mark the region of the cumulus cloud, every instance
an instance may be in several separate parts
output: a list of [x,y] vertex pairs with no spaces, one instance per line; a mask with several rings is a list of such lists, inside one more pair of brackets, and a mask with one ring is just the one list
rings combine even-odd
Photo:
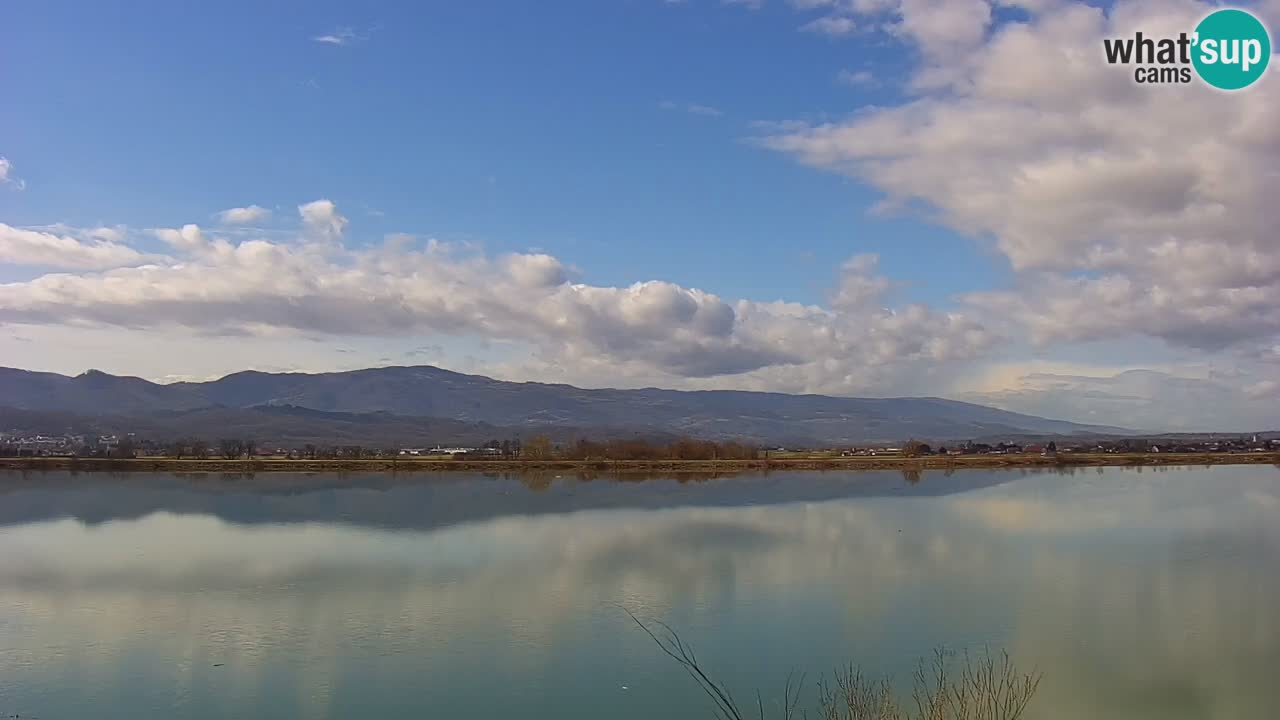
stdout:
[[256,205],[232,208],[217,213],[217,218],[221,223],[231,225],[241,225],[264,221],[270,217],[271,210]]
[[188,224],[179,229],[171,228],[160,228],[152,231],[155,236],[177,250],[189,253],[196,254],[207,248],[209,244],[199,226],[194,224]]
[[831,302],[833,308],[858,308],[879,302],[884,293],[890,288],[888,278],[874,274],[879,262],[879,257],[872,254],[863,254],[849,259],[842,267],[840,281]]
[[348,222],[346,218],[337,212],[336,206],[330,199],[321,199],[298,206],[298,211],[306,228],[320,237],[332,240],[336,240],[341,238]]
[[1011,320],[1041,343],[1148,335],[1179,346],[1213,350],[1256,343],[1273,344],[1280,327],[1280,204],[1275,201],[1280,133],[1273,108],[1280,107],[1280,85],[1269,78],[1244,92],[1225,95],[1201,85],[1139,85],[1127,69],[1104,63],[1101,39],[1141,30],[1154,34],[1190,29],[1211,7],[1191,0],[1121,1],[1109,8],[1058,2],[1022,3],[1028,18],[993,26],[991,6],[981,0],[904,0],[866,5],[865,11],[885,15],[893,32],[920,50],[922,61],[910,83],[914,94],[897,106],[865,109],[845,120],[770,133],[762,142],[811,165],[856,177],[884,191],[890,204],[932,207],[939,221],[976,238],[990,238],[1018,274],[1016,287],[971,297],[977,312]]
[[120,230],[112,228],[98,228],[80,232],[81,237],[38,230],[18,228],[0,222],[0,263],[74,270],[89,270],[130,266],[148,262],[148,256],[122,243]]
[[[63,238],[57,256],[67,250],[96,258],[77,267],[103,271],[48,275],[0,286],[0,323],[174,328],[226,335],[278,330],[331,335],[400,337],[432,333],[517,341],[535,349],[541,362],[569,366],[601,360],[639,375],[702,378],[755,373],[756,382],[774,382],[783,375],[812,389],[870,389],[869,381],[925,364],[972,357],[984,351],[995,339],[983,326],[962,314],[940,313],[921,305],[887,308],[882,295],[889,283],[877,275],[875,257],[857,257],[843,267],[829,307],[740,299],[730,301],[701,290],[659,280],[640,281],[622,288],[577,283],[559,259],[543,253],[520,253],[491,257],[447,243],[394,236],[379,244],[352,250],[341,243],[346,221],[329,200],[301,205],[302,233],[288,240],[240,239],[192,224],[153,231],[175,254],[140,266],[140,252],[126,246],[100,241],[92,245]],[[10,235],[49,244],[53,236],[14,230]]]
[[7,186],[21,190],[25,188],[25,182],[13,174],[11,162],[5,156],[0,156],[0,186]]

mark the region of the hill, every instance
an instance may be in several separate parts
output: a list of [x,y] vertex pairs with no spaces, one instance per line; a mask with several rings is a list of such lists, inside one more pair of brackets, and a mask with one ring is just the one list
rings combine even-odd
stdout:
[[0,368],[0,404],[18,409],[162,419],[165,414],[220,408],[238,409],[284,407],[360,416],[360,422],[378,424],[377,412],[403,418],[424,418],[494,426],[525,433],[574,428],[593,436],[600,430],[685,435],[708,439],[737,439],[768,443],[834,445],[858,443],[890,443],[913,437],[944,441],[1011,434],[1061,435],[1126,433],[1122,428],[1085,425],[1010,412],[975,404],[930,397],[854,398],[740,391],[682,391],[658,389],[584,389],[567,385],[503,381],[426,366],[377,368],[335,373],[289,373],[239,372],[211,382],[162,384],[93,371],[73,376]]

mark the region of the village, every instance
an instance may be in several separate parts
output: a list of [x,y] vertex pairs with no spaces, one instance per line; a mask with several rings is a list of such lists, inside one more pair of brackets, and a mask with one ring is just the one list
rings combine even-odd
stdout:
[[[544,459],[581,453],[582,444],[555,444],[538,435],[522,444],[521,439],[489,441],[478,446],[426,443],[415,447],[379,448],[356,445],[303,444],[294,446],[262,445],[250,440],[224,438],[213,442],[193,438],[174,441],[153,441],[128,433],[121,435],[49,435],[0,432],[0,457],[72,457],[123,458],[156,457],[203,459],[334,459],[387,458]],[[930,444],[914,440],[897,445],[871,445],[841,448],[795,447],[737,448],[733,455],[753,454],[766,460],[790,457],[905,457],[995,455],[1116,454],[1174,453],[1178,454],[1272,452],[1280,451],[1280,438],[1253,434],[1227,436],[1222,434],[1205,437],[1159,437],[1079,440],[1059,438],[1041,442],[995,441]],[[694,441],[680,441],[669,446],[676,448],[682,443],[698,444]]]

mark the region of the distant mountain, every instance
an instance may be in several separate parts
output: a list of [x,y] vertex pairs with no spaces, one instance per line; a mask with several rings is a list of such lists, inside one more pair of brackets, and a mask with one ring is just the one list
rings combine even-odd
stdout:
[[[90,371],[76,377],[0,368],[0,405],[21,409],[138,417],[211,408],[247,408],[279,406],[349,414],[387,413],[402,418],[429,418],[503,427],[527,433],[554,428],[577,428],[586,436],[605,428],[719,439],[739,439],[770,443],[835,445],[854,443],[896,442],[913,437],[934,440],[951,440],[1007,434],[1109,434],[1130,432],[1120,428],[1076,424],[938,398],[851,398],[738,391],[705,391],[586,389],[556,384],[506,382],[427,366],[381,368],[318,374],[241,372],[210,382],[161,385],[135,378]],[[360,422],[378,422],[372,416]]]

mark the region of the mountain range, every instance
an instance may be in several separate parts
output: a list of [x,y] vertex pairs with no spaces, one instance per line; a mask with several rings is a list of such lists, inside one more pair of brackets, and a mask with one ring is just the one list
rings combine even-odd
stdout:
[[683,391],[659,389],[586,389],[560,384],[503,381],[426,366],[376,368],[332,373],[274,373],[243,371],[213,381],[164,384],[91,370],[76,377],[0,367],[0,429],[41,424],[63,428],[93,422],[95,428],[135,426],[155,436],[226,433],[237,427],[263,441],[321,441],[326,435],[361,443],[458,442],[544,433],[559,439],[642,435],[649,438],[688,436],[706,439],[736,439],[763,443],[832,446],[860,443],[891,443],[914,437],[936,441],[1007,435],[1090,435],[1131,433],[1121,428],[1071,423],[934,397],[858,398],[738,391]]

